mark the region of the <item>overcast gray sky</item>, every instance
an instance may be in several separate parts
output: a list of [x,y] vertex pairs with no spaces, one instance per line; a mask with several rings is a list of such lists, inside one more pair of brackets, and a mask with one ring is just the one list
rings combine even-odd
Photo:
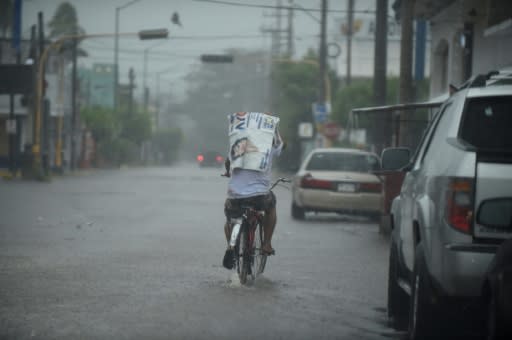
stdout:
[[[143,63],[143,50],[153,46],[149,52],[148,77],[148,85],[154,85],[157,72],[170,68],[175,68],[176,72],[171,72],[165,77],[178,93],[183,91],[180,80],[194,65],[199,63],[199,55],[206,53],[220,53],[229,48],[260,49],[270,50],[270,35],[262,33],[262,29],[276,27],[275,10],[270,8],[259,8],[251,6],[260,5],[275,6],[279,0],[228,0],[224,1],[248,6],[236,6],[219,3],[189,0],[139,0],[120,11],[120,32],[132,32],[152,28],[168,28],[170,32],[170,39],[163,41],[139,41],[135,38],[120,38],[120,80],[126,82],[128,69],[134,67],[137,81],[142,83]],[[67,0],[76,8],[80,24],[88,34],[115,32],[115,9],[126,4],[131,0]],[[299,58],[310,48],[318,49],[320,25],[312,16],[319,20],[320,12],[311,10],[309,14],[299,11],[295,11],[293,23],[295,38],[295,58]],[[25,0],[23,6],[23,32],[27,38],[32,24],[36,24],[38,11],[43,11],[46,23],[50,20],[58,6],[64,0]],[[90,65],[97,62],[112,63],[114,56],[114,38],[86,39],[83,44],[90,56],[81,60],[81,64]],[[336,20],[346,16],[347,0],[329,0],[328,29],[329,41],[334,41],[335,34],[340,29],[335,26]],[[308,9],[320,9],[321,0],[293,0],[296,5]],[[356,0],[356,10],[374,10],[375,0]],[[171,23],[170,19],[173,12],[178,12],[183,26],[179,27]],[[283,11],[282,28],[288,23]],[[361,17],[373,17],[373,14],[357,14]],[[288,0],[281,0],[283,5],[289,5]]]

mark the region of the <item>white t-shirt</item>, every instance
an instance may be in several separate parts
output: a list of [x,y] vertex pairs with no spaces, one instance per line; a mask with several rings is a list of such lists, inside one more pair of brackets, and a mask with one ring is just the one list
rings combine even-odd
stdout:
[[228,186],[228,197],[236,199],[240,198],[244,198],[267,194],[269,192],[271,184],[271,175],[272,161],[275,156],[279,156],[281,152],[283,144],[279,138],[278,140],[278,144],[272,147],[271,154],[269,158],[269,163],[266,171],[261,171],[242,169],[239,168],[233,169]]

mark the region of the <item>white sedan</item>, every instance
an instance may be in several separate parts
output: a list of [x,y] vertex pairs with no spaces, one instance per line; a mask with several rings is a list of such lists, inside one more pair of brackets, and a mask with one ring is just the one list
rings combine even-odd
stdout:
[[292,186],[293,200],[292,198],[291,214],[294,219],[303,219],[307,211],[322,212],[353,213],[369,216],[375,219],[380,217],[382,198],[382,185],[380,179],[372,172],[380,170],[380,159],[376,154],[356,149],[340,148],[320,148],[314,150],[306,157],[294,178]]

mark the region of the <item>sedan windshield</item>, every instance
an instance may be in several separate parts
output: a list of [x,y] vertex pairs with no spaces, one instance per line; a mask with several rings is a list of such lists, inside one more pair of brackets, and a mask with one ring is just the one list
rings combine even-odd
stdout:
[[379,167],[379,161],[377,157],[370,155],[346,153],[338,153],[328,152],[320,153],[320,152],[312,155],[312,156],[307,165],[306,170],[336,171],[365,172],[377,171]]

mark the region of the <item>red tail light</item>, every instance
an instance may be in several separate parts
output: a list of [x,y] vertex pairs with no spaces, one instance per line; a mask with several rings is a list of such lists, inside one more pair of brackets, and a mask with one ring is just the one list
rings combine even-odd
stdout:
[[197,156],[197,161],[199,162],[203,162],[204,160],[204,156],[200,154],[200,155]]
[[303,188],[322,189],[326,190],[330,190],[334,188],[333,182],[332,182],[328,180],[317,179],[313,178],[311,174],[305,174],[302,179],[300,186]]
[[382,190],[382,186],[380,182],[375,182],[377,183],[360,183],[359,187],[359,191],[361,192],[376,193],[380,193]]
[[445,216],[446,221],[454,228],[459,231],[466,233],[470,233],[471,220],[473,215],[472,207],[473,208],[472,196],[473,190],[473,181],[469,178],[450,178],[446,195],[447,204]]
[[216,156],[216,160],[219,164],[220,163],[223,161],[223,157],[221,156]]

